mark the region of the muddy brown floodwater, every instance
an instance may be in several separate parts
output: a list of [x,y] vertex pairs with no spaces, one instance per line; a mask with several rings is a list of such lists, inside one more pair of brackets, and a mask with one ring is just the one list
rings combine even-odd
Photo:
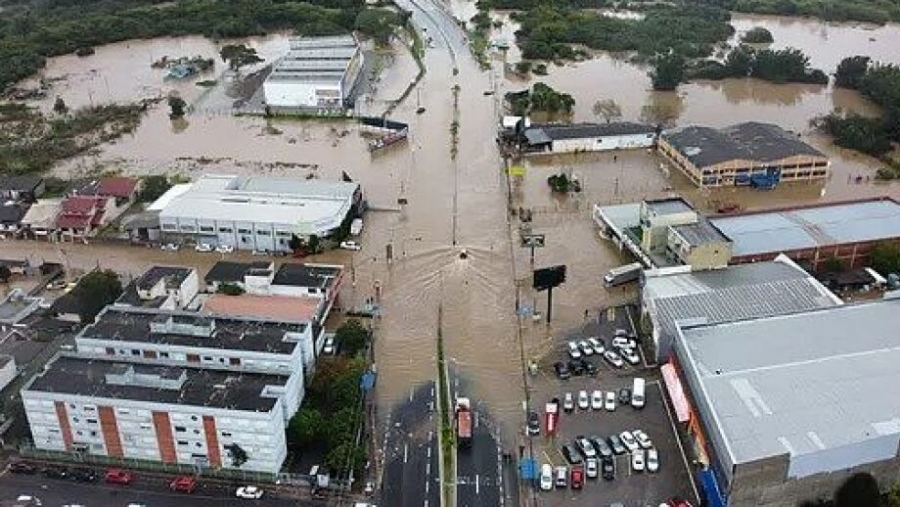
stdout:
[[[96,55],[85,59],[69,56],[51,59],[42,75],[62,78],[41,106],[49,109],[57,93],[71,106],[180,93],[194,107],[185,124],[172,125],[164,105],[153,108],[135,134],[53,168],[56,174],[73,175],[99,168],[117,168],[128,174],[229,172],[339,178],[343,170],[360,182],[375,210],[367,217],[360,253],[332,252],[310,260],[342,262],[351,269],[351,282],[342,296],[346,305],[358,304],[375,295],[375,284],[383,286],[376,356],[379,368],[378,400],[385,406],[408,396],[411,387],[434,379],[438,307],[442,307],[446,355],[467,381],[467,394],[487,403],[510,442],[522,421],[522,389],[515,309],[517,291],[522,302],[545,312],[545,296],[531,293],[529,253],[511,240],[507,181],[495,142],[502,93],[527,87],[532,81],[505,74],[502,56],[495,54],[491,71],[480,70],[465,46],[464,35],[446,12],[465,20],[475,13],[474,3],[456,0],[443,4],[422,0],[401,0],[435,43],[424,55],[428,72],[415,91],[391,116],[410,125],[410,141],[371,156],[364,135],[354,122],[305,122],[230,116],[222,87],[207,91],[188,82],[169,82],[149,64],[163,55],[216,57],[218,45],[203,38],[188,37],[126,42],[97,48]],[[886,194],[900,197],[900,186],[850,183],[855,175],[871,176],[877,166],[871,159],[839,150],[808,130],[809,119],[837,107],[870,115],[878,111],[854,92],[817,86],[776,85],[750,79],[691,83],[670,94],[652,92],[645,69],[599,53],[591,61],[551,67],[549,76],[537,78],[576,97],[575,121],[594,121],[590,108],[596,99],[611,98],[619,102],[626,120],[638,120],[643,106],[660,101],[679,110],[678,124],[696,123],[717,126],[748,120],[768,121],[796,131],[832,157],[835,176],[822,185],[784,186],[770,192],[731,189],[700,193],[678,174],[666,172],[655,154],[643,151],[526,159],[526,176],[511,179],[511,205],[534,209],[533,231],[547,234],[547,247],[536,252],[536,265],[567,264],[569,281],[555,293],[553,325],[522,323],[526,357],[540,358],[558,345],[554,338],[582,322],[584,313],[634,297],[633,289],[606,291],[599,284],[604,272],[624,261],[610,244],[598,238],[589,214],[593,203],[623,202],[680,192],[703,208],[727,200],[749,208]],[[900,29],[894,25],[878,28],[735,15],[737,31],[763,25],[773,31],[777,46],[797,46],[829,73],[842,57],[863,52],[896,64]],[[154,250],[94,245],[57,247],[27,242],[3,243],[4,254],[26,255],[35,260],[66,260],[76,268],[100,265],[135,275],[152,263],[184,263],[205,269],[218,257],[187,252],[174,256]],[[409,53],[397,45],[372,93],[359,101],[358,112],[377,115],[415,76],[417,68]],[[585,186],[581,194],[561,198],[550,194],[545,178],[558,171],[577,173]],[[269,61],[285,50],[288,38],[283,34],[248,40]],[[460,85],[458,157],[452,161],[450,128],[454,118],[453,86]],[[512,42],[516,27],[506,12],[494,15],[505,22],[494,35]],[[514,63],[520,54],[514,46],[504,56]],[[210,78],[225,79],[220,63]],[[393,263],[385,259],[387,245],[393,245]],[[410,203],[399,210],[399,197]]]

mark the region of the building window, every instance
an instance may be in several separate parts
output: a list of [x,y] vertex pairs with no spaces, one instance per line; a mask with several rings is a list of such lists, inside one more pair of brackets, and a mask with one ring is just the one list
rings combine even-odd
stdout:
[[106,354],[109,355],[115,355],[115,349],[111,347],[107,347],[105,350]]
[[239,366],[241,363],[241,359],[236,357],[231,357],[233,358],[229,358],[229,364],[233,366]]
[[86,422],[90,424],[97,424],[97,419],[88,418],[87,420],[86,418]]
[[177,440],[177,445],[182,446],[187,446],[188,444],[188,442],[187,441],[183,441],[179,440],[178,442]]
[[270,236],[270,231],[264,230],[259,230],[255,232],[258,234],[256,235],[265,236]]
[[177,225],[172,223],[164,223],[160,225],[163,230],[177,230]]
[[214,227],[208,226],[201,226],[200,229],[201,232],[207,232],[211,233],[215,231]]
[[204,356],[203,359],[205,361],[213,361],[213,358],[210,356]]
[[252,232],[250,229],[238,228],[238,233],[241,234],[252,234]]
[[184,432],[186,431],[186,427],[182,426],[175,426],[174,428],[176,432]]
[[287,231],[276,231],[276,236],[283,237],[289,237],[293,234],[291,232]]
[[229,432],[221,432],[221,436],[230,438],[233,435]]
[[167,358],[169,357],[169,353],[167,352],[161,352],[160,351],[159,356],[163,358]]
[[196,230],[194,226],[192,225],[181,225],[181,230],[185,232],[193,232]]
[[131,355],[135,356],[139,356],[141,355],[141,351],[137,349],[132,349],[131,351]]
[[186,358],[188,362],[192,362],[197,363],[195,362],[200,362],[200,356],[196,354],[187,354]]

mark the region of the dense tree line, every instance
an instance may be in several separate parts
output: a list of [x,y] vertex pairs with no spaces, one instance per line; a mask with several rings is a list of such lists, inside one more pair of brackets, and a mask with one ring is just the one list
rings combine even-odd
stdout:
[[355,27],[363,29],[372,26],[380,37],[385,22],[395,21],[380,14],[359,20],[359,14],[364,11],[364,0],[310,0],[306,2],[287,0],[178,0],[170,2],[155,0],[109,0],[86,2],[70,0],[54,0],[33,4],[27,3],[8,6],[0,19],[0,90],[20,79],[30,76],[42,66],[46,57],[70,53],[83,48],[118,41],[172,35],[201,34],[215,39],[260,35],[279,29],[292,29],[302,35],[323,35],[347,32]]
[[517,116],[526,116],[533,111],[541,112],[571,114],[575,104],[575,100],[571,95],[559,92],[544,83],[538,82],[533,85],[531,90],[525,90],[521,92],[510,92],[506,94],[505,99],[509,107],[510,113]]
[[770,31],[763,27],[754,27],[741,36],[741,41],[744,43],[752,43],[757,44],[774,42],[774,37]]
[[814,121],[817,127],[834,137],[834,144],[877,156],[883,155],[891,150],[891,142],[900,142],[900,67],[893,65],[873,64],[867,56],[852,56],[841,61],[835,74],[835,86],[855,89],[881,107],[882,113],[881,118],[866,118],[856,115],[845,115],[835,112]]
[[755,50],[747,46],[739,46],[730,51],[723,62],[712,60],[705,60],[694,64],[688,74],[690,78],[701,79],[723,79],[733,77],[752,77],[778,83],[793,82],[801,83],[828,84],[828,76],[819,69],[812,69],[809,65],[809,58],[799,50],[794,48],[788,48],[780,50]]
[[740,12],[793,16],[812,17],[832,21],[861,21],[881,24],[890,21],[900,21],[900,3],[896,0],[692,0],[700,3],[713,5]]

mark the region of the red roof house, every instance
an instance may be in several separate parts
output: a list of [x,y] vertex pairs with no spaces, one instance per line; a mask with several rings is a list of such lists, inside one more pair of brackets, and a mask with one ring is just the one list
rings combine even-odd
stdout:
[[132,201],[135,197],[138,190],[139,180],[133,178],[123,177],[108,177],[100,180],[96,193],[97,196],[115,198],[118,206],[123,202],[128,201]]
[[56,221],[56,228],[60,230],[65,234],[75,237],[86,237],[97,227],[104,223],[105,214],[110,198],[95,196],[74,196],[66,199],[62,202],[61,211]]

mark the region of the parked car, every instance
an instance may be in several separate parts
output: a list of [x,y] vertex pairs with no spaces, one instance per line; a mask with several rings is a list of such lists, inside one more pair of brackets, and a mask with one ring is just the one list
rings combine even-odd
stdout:
[[608,442],[614,454],[619,455],[626,453],[627,451],[620,438],[616,435],[612,435],[608,437]]
[[333,336],[326,337],[322,352],[324,354],[331,355],[336,353],[337,349],[335,345],[335,337]]
[[175,243],[168,243],[161,246],[161,250],[168,251],[177,251],[180,249],[180,245]]
[[133,475],[129,471],[117,468],[111,468],[106,471],[105,477],[105,481],[112,484],[129,485],[133,480]]
[[234,251],[234,247],[230,245],[218,245],[215,250],[219,253],[231,253]]
[[622,359],[616,352],[612,350],[606,350],[603,355],[605,360],[611,365],[616,368],[621,368],[625,365]]
[[632,434],[637,441],[640,447],[644,449],[650,449],[653,445],[652,441],[646,433],[639,429],[632,431]]
[[631,390],[628,388],[620,388],[618,398],[620,404],[626,405],[630,404],[631,400]]
[[235,494],[237,498],[249,499],[259,499],[263,497],[264,493],[262,489],[255,486],[242,486],[237,489]]
[[543,464],[541,468],[540,483],[541,490],[545,491],[549,491],[553,489],[553,469],[552,465],[548,464]]
[[593,390],[591,397],[591,408],[594,410],[602,410],[603,406],[603,394],[601,390]]
[[632,434],[628,431],[624,431],[619,434],[619,436],[624,446],[627,448],[629,452],[633,452],[637,451],[640,447]]
[[613,338],[611,343],[613,347],[619,349],[628,348],[633,349],[637,347],[636,340],[631,339],[623,336],[618,336]]
[[530,411],[528,415],[527,426],[527,431],[529,435],[540,435],[540,418],[536,411]]
[[584,469],[580,466],[573,466],[571,469],[571,485],[572,489],[582,489],[585,480],[584,473]]
[[588,394],[586,390],[580,390],[578,396],[578,407],[582,410],[586,410],[590,408],[590,402]]
[[270,253],[266,250],[253,250],[250,255],[257,256],[268,256],[269,254]]
[[619,350],[620,355],[631,365],[636,365],[640,364],[640,357],[634,348],[623,348]]
[[631,453],[631,459],[632,469],[636,472],[641,472],[645,470],[645,457],[643,449],[638,449]]
[[597,374],[598,370],[594,363],[585,359],[581,359],[580,363],[585,373],[591,376],[595,376]]
[[575,360],[581,359],[582,355],[581,351],[578,346],[578,345],[575,341],[571,341],[567,343],[568,353],[571,358]]
[[57,479],[62,480],[67,479],[70,475],[69,471],[66,468],[57,466],[51,466],[44,468],[42,473],[46,477],[52,479]]
[[605,399],[604,408],[608,411],[615,411],[616,407],[616,397],[615,392],[611,391],[607,391]]
[[582,363],[583,360],[570,360],[568,363],[568,367],[571,373],[576,376],[582,376],[585,371],[584,367]]
[[564,412],[572,412],[575,406],[574,401],[572,394],[567,392],[564,396],[563,406]]
[[171,491],[183,493],[193,493],[197,486],[195,478],[191,476],[183,475],[185,476],[177,476],[170,482],[169,487]]
[[617,328],[614,333],[615,338],[616,337],[626,337],[629,335],[628,331],[622,328]]
[[584,356],[590,356],[594,354],[594,350],[587,340],[582,340],[578,342],[579,348]]
[[566,488],[568,484],[568,470],[566,466],[557,466],[555,470],[555,477],[556,475],[555,483],[556,488]]
[[605,480],[615,480],[615,461],[613,457],[603,457],[601,465],[602,475]]
[[600,338],[596,337],[591,337],[586,341],[591,345],[593,349],[595,354],[599,355],[605,353],[605,344]]
[[585,467],[587,478],[592,479],[596,479],[599,474],[599,467],[597,458],[591,458],[586,460],[586,465]]
[[575,442],[583,456],[587,459],[596,458],[597,454],[592,444],[586,437],[580,435],[576,437]]
[[590,439],[596,450],[599,455],[603,458],[612,456],[613,454],[612,450],[609,446],[605,440],[597,436],[592,436]]
[[567,365],[561,361],[554,364],[554,369],[558,378],[562,380],[570,379],[571,375]]
[[672,497],[667,501],[668,507],[692,507],[692,504],[688,500],[678,497]]
[[659,470],[659,459],[658,452],[655,448],[651,448],[647,450],[647,458],[646,463],[647,471],[655,473]]
[[583,461],[581,455],[575,448],[572,444],[567,443],[562,446],[561,450],[563,455],[568,462],[573,465],[579,464]]
[[30,464],[23,462],[19,461],[15,461],[10,463],[8,468],[11,473],[20,474],[32,475],[37,472],[37,468]]
[[357,251],[361,250],[361,245],[354,241],[344,241],[340,243],[340,248],[346,250]]
[[195,250],[198,252],[212,252],[214,249],[212,245],[204,243],[199,243],[195,246]]
[[88,483],[92,483],[97,481],[99,477],[97,472],[92,469],[83,468],[74,470],[71,475],[74,480],[78,482]]

